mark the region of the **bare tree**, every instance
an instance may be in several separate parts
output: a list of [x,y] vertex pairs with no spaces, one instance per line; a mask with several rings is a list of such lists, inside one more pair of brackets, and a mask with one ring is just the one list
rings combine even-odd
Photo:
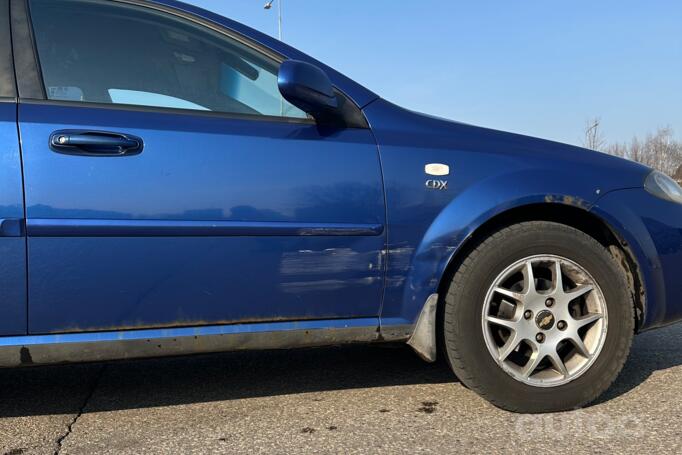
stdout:
[[673,176],[673,177],[678,183],[682,184],[682,165],[680,165],[677,170]]
[[606,142],[600,129],[601,122],[601,118],[594,118],[586,122],[585,131],[585,136],[583,142],[583,147],[593,150],[602,151],[606,143]]
[[[617,143],[604,146],[601,150],[604,152],[639,162],[653,168],[672,176],[678,173],[682,173],[682,142],[675,141],[672,128],[671,127],[659,128],[654,134],[648,134],[642,141],[636,137],[628,143]],[[682,175],[678,175],[678,178],[682,180]]]

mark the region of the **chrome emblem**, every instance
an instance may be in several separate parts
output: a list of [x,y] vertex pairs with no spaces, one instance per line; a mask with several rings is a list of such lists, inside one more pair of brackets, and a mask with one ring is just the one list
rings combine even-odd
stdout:
[[555,320],[554,315],[546,310],[539,313],[536,318],[535,321],[538,327],[543,330],[549,330],[554,326]]
[[447,189],[448,181],[444,180],[435,180],[431,179],[426,181],[426,187],[430,189],[441,190],[445,190]]

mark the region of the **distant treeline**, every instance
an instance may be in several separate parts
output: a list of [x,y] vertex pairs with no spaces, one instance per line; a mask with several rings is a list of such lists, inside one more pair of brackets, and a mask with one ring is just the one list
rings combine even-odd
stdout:
[[635,137],[629,142],[619,143],[607,143],[600,129],[600,119],[593,119],[587,123],[585,130],[584,147],[639,162],[665,173],[682,183],[682,142],[676,141],[671,127],[662,127],[655,132],[647,135],[643,139]]

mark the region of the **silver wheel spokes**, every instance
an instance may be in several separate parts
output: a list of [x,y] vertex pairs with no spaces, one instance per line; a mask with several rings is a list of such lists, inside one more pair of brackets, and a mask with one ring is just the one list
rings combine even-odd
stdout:
[[564,384],[576,378],[587,370],[598,355],[605,340],[607,324],[606,306],[601,290],[586,270],[570,260],[556,256],[535,256],[521,260],[509,267],[496,278],[487,294],[483,312],[483,331],[488,350],[495,360],[506,372],[519,381],[536,386],[555,386]]

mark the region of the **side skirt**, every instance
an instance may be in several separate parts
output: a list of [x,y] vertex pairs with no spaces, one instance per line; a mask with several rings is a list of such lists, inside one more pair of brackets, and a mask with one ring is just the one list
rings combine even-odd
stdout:
[[394,336],[389,339],[380,336],[378,318],[362,319],[265,323],[165,329],[160,329],[8,337],[0,337],[0,367],[13,367],[34,365],[115,360],[243,350],[280,349],[337,345],[351,343],[369,343],[383,341],[406,341],[406,339]]

